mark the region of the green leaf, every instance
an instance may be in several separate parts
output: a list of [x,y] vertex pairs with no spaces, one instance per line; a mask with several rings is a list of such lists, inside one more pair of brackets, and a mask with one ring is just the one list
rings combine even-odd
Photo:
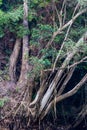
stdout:
[[38,4],[38,0],[33,0],[34,5],[35,4]]
[[2,4],[2,0],[0,0],[0,7]]

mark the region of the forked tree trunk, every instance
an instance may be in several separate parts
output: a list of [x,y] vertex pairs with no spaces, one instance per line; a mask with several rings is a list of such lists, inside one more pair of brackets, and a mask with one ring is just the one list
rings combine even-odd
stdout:
[[10,57],[9,71],[9,75],[10,81],[15,83],[16,81],[16,67],[19,54],[21,46],[21,39],[16,39],[16,42],[12,53]]
[[21,71],[19,79],[17,83],[17,87],[18,87],[22,90],[21,88],[23,88],[23,92],[25,88],[26,89],[25,96],[24,95],[25,98],[24,99],[25,101],[26,99],[28,106],[31,100],[32,94],[32,90],[34,77],[35,76],[31,77],[27,76],[30,74],[31,74],[32,68],[33,66],[29,64],[29,44],[28,29],[29,31],[28,24],[28,0],[22,0],[24,1],[23,10],[24,10],[23,23],[24,29],[26,33],[23,37],[23,41],[22,56],[22,60]]

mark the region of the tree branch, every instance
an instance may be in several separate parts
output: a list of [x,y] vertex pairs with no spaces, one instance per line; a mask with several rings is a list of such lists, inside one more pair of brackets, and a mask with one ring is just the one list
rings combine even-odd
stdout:
[[[66,93],[56,97],[56,101],[57,103],[73,95],[83,86],[86,81],[87,83],[87,73],[82,79],[73,89]],[[54,101],[53,99],[50,104],[49,104],[47,108],[44,112],[43,117],[41,116],[41,119],[43,119],[43,118],[48,112],[50,109],[51,108],[53,107]]]
[[71,24],[82,14],[86,12],[87,12],[87,8],[84,9],[79,12],[69,21],[55,32],[54,31],[53,35],[51,39],[46,46],[46,48],[50,48],[49,47],[52,43],[57,35],[60,34],[61,34],[61,32]]
[[[60,80],[63,73],[65,69],[61,69],[60,71],[59,69],[55,76],[50,85],[49,86],[49,87],[46,92],[45,95],[44,95],[40,105],[40,113],[41,113],[48,101],[52,93]],[[82,45],[83,43],[84,45],[84,34],[83,37],[80,39],[79,40],[76,45],[73,51],[71,52],[69,52],[68,56],[66,58],[63,63],[62,62],[61,68],[66,68],[69,64],[71,60],[74,56],[77,52],[78,54],[79,49]],[[86,36],[86,33],[85,34]]]

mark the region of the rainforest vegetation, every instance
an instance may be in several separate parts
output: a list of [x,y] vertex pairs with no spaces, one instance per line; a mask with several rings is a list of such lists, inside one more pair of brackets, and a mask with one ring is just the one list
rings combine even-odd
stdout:
[[87,129],[87,0],[0,0],[0,130],[63,130],[77,130],[81,128],[81,130]]

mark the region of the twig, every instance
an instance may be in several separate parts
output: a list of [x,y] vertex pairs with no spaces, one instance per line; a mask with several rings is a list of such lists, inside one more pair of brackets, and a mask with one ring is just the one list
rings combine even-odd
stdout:
[[62,17],[59,13],[55,4],[55,8],[57,15],[59,22],[60,26],[59,26],[61,29],[62,25]]
[[[56,65],[60,55],[65,43],[65,42],[67,39],[69,32],[74,21],[73,19],[75,19],[76,15],[74,18],[74,14],[79,5],[77,4],[76,8],[75,9],[73,14],[72,21],[69,26],[67,30],[67,32],[65,36],[64,40],[62,44],[58,54],[55,60],[53,67],[53,72],[54,72]],[[80,11],[79,13],[81,13]]]
[[87,8],[84,9],[79,12],[69,21],[55,32],[53,34],[51,40],[47,43],[46,48],[50,48],[49,47],[54,40],[57,35],[62,33],[62,31],[75,21],[79,16],[87,11]]
[[68,69],[72,68],[77,65],[83,62],[87,59],[87,56],[85,57],[79,61],[75,63],[68,67],[70,68]]

